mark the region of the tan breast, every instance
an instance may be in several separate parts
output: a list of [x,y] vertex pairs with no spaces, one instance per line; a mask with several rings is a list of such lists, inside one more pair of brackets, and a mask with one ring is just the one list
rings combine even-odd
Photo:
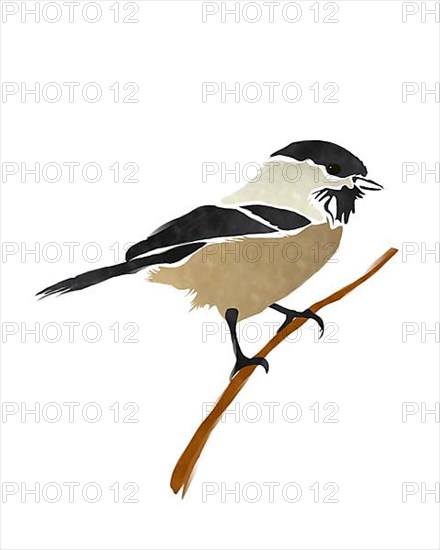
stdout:
[[297,235],[278,238],[244,238],[208,245],[190,257],[186,263],[177,267],[163,267],[149,275],[149,280],[165,284],[169,284],[179,289],[185,289],[195,292],[193,307],[216,306],[223,316],[228,308],[238,308],[239,321],[256,314],[288,295],[300,286],[323,266],[337,250],[342,234],[342,227],[331,229],[328,223],[308,226]]

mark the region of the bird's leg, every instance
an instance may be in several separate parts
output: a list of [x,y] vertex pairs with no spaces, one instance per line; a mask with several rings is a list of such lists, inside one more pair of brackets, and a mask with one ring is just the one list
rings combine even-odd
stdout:
[[324,323],[321,317],[316,314],[309,309],[307,309],[302,312],[291,310],[280,305],[275,303],[270,306],[269,307],[285,315],[286,319],[277,332],[279,332],[285,328],[293,319],[298,318],[303,318],[312,319],[316,321],[320,328],[320,339],[324,332]]
[[236,358],[236,363],[230,375],[230,380],[244,367],[254,365],[262,365],[267,373],[269,369],[269,365],[267,361],[264,357],[259,357],[249,358],[243,354],[239,344],[236,329],[239,314],[238,310],[234,308],[229,308],[224,315],[230,331],[233,348]]

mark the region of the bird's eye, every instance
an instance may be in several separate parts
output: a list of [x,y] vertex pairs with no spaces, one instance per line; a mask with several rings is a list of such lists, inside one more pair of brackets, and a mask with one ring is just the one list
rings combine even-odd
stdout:
[[337,175],[340,173],[341,169],[340,165],[339,165],[335,163],[332,163],[326,166],[327,173],[331,175]]

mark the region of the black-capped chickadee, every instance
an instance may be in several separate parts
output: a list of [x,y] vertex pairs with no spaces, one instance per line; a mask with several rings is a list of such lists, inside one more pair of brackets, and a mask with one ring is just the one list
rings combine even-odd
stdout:
[[[324,265],[335,254],[341,239],[343,226],[355,211],[355,202],[365,195],[364,191],[383,189],[380,184],[365,178],[367,170],[362,161],[347,150],[330,142],[314,140],[295,142],[274,153],[255,178],[217,205],[202,206],[158,228],[147,238],[128,249],[124,263],[93,270],[60,282],[41,291],[37,295],[43,297],[80,290],[120,275],[135,273],[149,267],[148,280],[191,291],[193,298],[192,307],[215,306],[228,323],[236,359],[231,378],[242,368],[249,365],[261,364],[268,372],[267,360],[259,357],[247,358],[240,349],[236,330],[237,323],[270,307],[286,316],[280,330],[296,317],[311,318],[319,324],[322,333],[324,326],[322,319],[310,310],[299,312],[282,307],[277,302],[298,288]],[[316,245],[327,253],[316,253]]]

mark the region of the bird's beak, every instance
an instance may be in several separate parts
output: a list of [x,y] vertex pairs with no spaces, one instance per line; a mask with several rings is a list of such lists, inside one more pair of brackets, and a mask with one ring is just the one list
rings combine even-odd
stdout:
[[355,176],[353,177],[353,181],[355,184],[357,180],[360,180],[369,184],[370,186],[363,185],[359,185],[359,188],[363,190],[367,190],[378,191],[384,189],[384,187],[380,184],[372,180],[368,179],[359,176]]

